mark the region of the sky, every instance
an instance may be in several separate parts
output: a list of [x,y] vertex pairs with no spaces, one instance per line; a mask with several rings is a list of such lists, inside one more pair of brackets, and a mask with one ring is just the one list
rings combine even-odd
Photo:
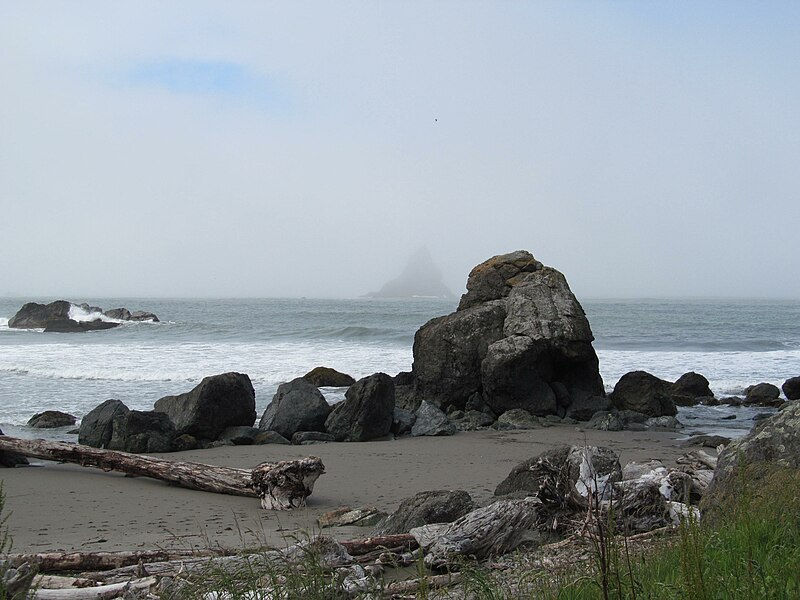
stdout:
[[48,297],[353,297],[374,290],[401,272],[411,254],[427,246],[453,292],[462,293],[469,269],[491,256],[523,248],[564,273],[577,297],[800,297],[800,2],[343,1],[335,2],[45,2],[0,0],[0,295]]

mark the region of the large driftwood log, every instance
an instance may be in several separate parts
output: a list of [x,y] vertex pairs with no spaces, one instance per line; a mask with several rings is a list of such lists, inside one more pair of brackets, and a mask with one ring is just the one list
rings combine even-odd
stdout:
[[78,444],[40,440],[27,440],[0,435],[0,451],[12,451],[33,458],[71,463],[160,480],[189,489],[240,496],[259,497],[264,508],[279,509],[289,509],[304,506],[306,497],[311,494],[315,481],[325,471],[322,461],[316,457],[273,463],[263,463],[252,470],[217,466],[185,461],[176,461],[117,451],[94,448]]
[[69,589],[36,589],[31,597],[35,600],[103,600],[129,596],[122,596],[127,593],[146,593],[153,589],[157,583],[156,578],[152,577],[114,584],[92,587]]
[[[6,559],[7,563],[14,566],[27,562],[37,565],[39,573],[46,573],[96,571],[110,570],[141,563],[177,560],[207,556],[219,556],[227,553],[218,551],[199,552],[195,551],[176,551],[154,550],[149,551],[89,552],[53,552],[9,555]],[[234,554],[230,550],[227,554]]]

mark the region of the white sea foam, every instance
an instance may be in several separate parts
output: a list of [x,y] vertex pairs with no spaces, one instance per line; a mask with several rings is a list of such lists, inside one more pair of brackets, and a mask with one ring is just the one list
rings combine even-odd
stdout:
[[89,322],[97,320],[105,322],[121,323],[122,321],[118,319],[113,319],[98,311],[88,311],[79,305],[71,304],[68,316],[71,319],[78,322]]

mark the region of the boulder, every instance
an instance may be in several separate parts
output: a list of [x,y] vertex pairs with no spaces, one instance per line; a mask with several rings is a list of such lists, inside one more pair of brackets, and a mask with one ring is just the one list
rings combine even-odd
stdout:
[[787,400],[796,400],[800,399],[800,376],[794,377],[788,379],[783,383],[782,388],[784,394]]
[[[26,457],[18,453],[9,451],[0,451],[0,467],[5,468],[15,468],[13,467],[28,465],[29,463]],[[1,429],[0,431],[0,435],[4,435]]]
[[291,445],[305,445],[320,442],[332,442],[336,441],[333,435],[324,432],[314,431],[298,431],[291,437]]
[[497,429],[509,430],[526,429],[533,429],[540,428],[541,424],[539,420],[524,409],[512,409],[505,412],[497,419],[496,424]]
[[416,416],[414,412],[395,406],[393,413],[393,418],[392,422],[391,433],[398,436],[410,433],[416,419]]
[[265,410],[259,424],[260,429],[266,431],[275,431],[285,438],[290,439],[297,431],[324,431],[325,422],[332,410],[330,406],[316,386],[305,378],[297,378],[291,381],[280,385],[272,401]]
[[[107,317],[113,319],[124,321],[146,321],[159,322],[159,318],[154,313],[143,311],[134,311],[133,313],[126,308],[122,307],[108,310],[102,313]],[[97,308],[95,312],[100,312],[101,309]]]
[[643,371],[634,371],[626,374],[619,380],[610,396],[615,407],[620,410],[633,410],[644,414],[649,417],[672,416],[677,415],[677,409],[671,397],[672,389],[672,384]]
[[234,426],[224,429],[218,437],[219,440],[224,441],[228,441],[236,445],[253,445],[257,436],[263,432],[258,428],[247,426]]
[[564,445],[546,451],[515,466],[504,480],[495,488],[494,496],[500,496],[524,493],[529,496],[537,494],[544,481],[555,473],[559,473],[563,469],[572,450],[572,446]]
[[775,385],[768,383],[761,383],[748,387],[745,391],[745,395],[744,404],[754,404],[764,406],[776,406],[782,403],[778,401],[780,394],[780,389]]
[[663,416],[659,417],[652,417],[647,419],[644,424],[649,429],[665,430],[674,431],[685,428],[684,426],[675,416]]
[[127,411],[119,411],[114,415],[112,436],[107,449],[135,453],[170,452],[173,448],[173,442],[176,436],[175,427],[167,415],[161,412],[131,410]]
[[320,366],[313,369],[302,377],[317,387],[348,387],[355,383],[355,379],[351,376],[340,372],[328,367]]
[[187,433],[199,439],[215,440],[224,429],[231,426],[252,426],[256,418],[255,407],[255,393],[249,377],[245,374],[231,372],[204,378],[193,390],[176,396],[167,396],[156,401],[154,410],[167,414],[175,426],[178,436]]
[[173,451],[188,451],[197,449],[201,447],[201,445],[195,437],[187,434],[177,436],[173,441]]
[[125,404],[118,400],[110,399],[100,404],[84,416],[81,420],[78,437],[78,443],[97,448],[107,448],[112,438],[115,418],[119,415],[127,413],[129,409]]
[[596,412],[601,411],[609,411],[612,407],[611,401],[606,396],[590,396],[573,399],[566,409],[565,416],[578,421],[589,421]]
[[130,311],[126,308],[118,308],[105,311],[103,314],[108,317],[112,319],[121,320],[125,321],[130,319],[131,315]]
[[285,445],[290,445],[291,441],[282,436],[278,433],[274,431],[266,431],[260,430],[259,434],[254,438],[253,443],[255,445],[276,444]]
[[440,409],[433,405],[427,402],[422,402],[416,414],[416,418],[410,434],[415,437],[424,436],[431,436],[454,435],[456,432],[456,427]]
[[734,440],[719,454],[714,476],[701,504],[702,509],[711,513],[725,510],[731,503],[744,496],[744,486],[750,486],[758,492],[760,486],[773,483],[785,473],[792,475],[796,481],[800,467],[800,403],[794,402],[787,407],[755,425],[749,433],[742,437]]
[[472,269],[467,284],[467,291],[455,313],[432,320],[419,329],[415,337],[413,353],[414,394],[419,402],[426,401],[448,412],[453,408],[468,410],[467,404],[476,394],[496,415],[518,407],[538,416],[556,414],[577,399],[605,396],[596,355],[591,345],[593,337],[584,312],[561,273],[540,263],[529,252],[520,251],[494,257]]
[[485,429],[491,426],[496,422],[496,418],[492,415],[478,410],[467,410],[460,419],[453,421],[453,423],[459,431],[471,431]]
[[391,429],[395,405],[394,383],[391,377],[383,373],[378,373],[359,380],[348,389],[345,395],[345,400],[336,405],[325,422],[325,430],[334,436],[337,441],[366,441],[387,436]]
[[28,426],[34,428],[55,428],[75,425],[77,420],[75,416],[59,411],[49,410],[41,413],[38,413],[31,417],[27,423]]
[[454,491],[438,490],[434,491],[424,491],[404,500],[395,512],[379,523],[372,533],[373,537],[405,533],[416,527],[436,523],[450,523],[473,510],[475,505],[470,495],[465,491],[460,490]]
[[154,314],[150,312],[144,311],[135,311],[130,314],[129,321],[144,321],[159,322],[158,317]]
[[619,415],[618,413],[611,411],[599,411],[593,415],[587,425],[588,428],[603,431],[620,431],[624,429],[625,423]]
[[731,438],[723,436],[717,435],[700,434],[691,437],[688,439],[680,443],[680,447],[686,448],[687,447],[706,447],[715,449],[720,445],[725,446],[731,442]]
[[688,372],[680,377],[672,386],[671,395],[673,402],[678,406],[693,406],[698,404],[704,399],[715,396],[710,389],[708,380],[704,376],[694,372]]

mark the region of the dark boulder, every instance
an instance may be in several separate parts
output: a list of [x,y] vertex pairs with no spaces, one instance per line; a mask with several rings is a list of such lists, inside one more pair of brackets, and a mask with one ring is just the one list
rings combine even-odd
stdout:
[[127,320],[134,321],[144,321],[159,322],[159,318],[154,314],[150,312],[144,311],[133,311],[130,316]]
[[130,319],[131,315],[130,311],[126,308],[118,308],[105,311],[103,314],[108,317],[112,319],[121,320],[125,321]]
[[184,434],[176,437],[173,441],[173,451],[186,451],[195,450],[201,447],[201,444],[195,437],[188,434]]
[[562,472],[572,449],[571,446],[564,445],[546,451],[515,466],[504,480],[495,488],[494,496],[501,496],[510,494],[525,493],[529,495],[534,495],[538,493],[545,479]]
[[322,442],[332,442],[336,441],[333,435],[324,432],[314,431],[298,431],[291,437],[291,445],[305,445]]
[[[15,468],[13,467],[28,465],[29,463],[26,457],[16,452],[8,451],[0,451],[0,467],[5,468]],[[0,436],[5,434],[0,429]]]
[[782,388],[784,394],[787,400],[796,400],[800,399],[800,376],[794,377],[788,379],[783,383]]
[[111,399],[102,403],[93,409],[82,418],[77,441],[81,444],[97,448],[107,448],[112,438],[115,418],[121,414],[126,414],[129,410],[125,404],[118,400]]
[[324,431],[326,421],[332,409],[316,386],[305,378],[297,378],[291,381],[280,385],[272,401],[265,410],[259,423],[259,429],[275,431],[290,440],[294,433],[300,431]]
[[500,430],[520,430],[541,428],[542,425],[538,418],[532,415],[527,411],[523,409],[512,409],[503,413],[496,421],[496,428]]
[[359,380],[348,389],[345,395],[345,400],[335,406],[325,422],[325,429],[338,441],[366,441],[386,436],[390,433],[395,405],[395,396],[394,383],[391,377],[383,373],[378,373]]
[[77,420],[75,416],[59,411],[48,410],[41,413],[38,413],[31,417],[27,423],[28,426],[34,428],[55,428],[75,425]]
[[578,399],[605,396],[596,355],[591,345],[593,337],[584,312],[561,273],[540,263],[528,252],[520,251],[494,257],[474,268],[467,282],[467,290],[456,312],[427,322],[415,335],[413,372],[416,400],[431,403],[449,413],[452,409],[469,410],[467,403],[476,396],[497,415],[518,407],[536,415],[563,414],[565,407]]
[[672,389],[672,384],[643,371],[634,371],[626,374],[619,380],[610,396],[615,407],[620,410],[633,410],[644,414],[649,417],[668,416],[673,416],[677,414],[677,409],[671,397]]
[[433,436],[454,435],[457,431],[455,426],[442,411],[435,406],[427,402],[422,402],[416,414],[416,418],[413,426],[411,430],[411,435],[415,437],[424,436]]
[[313,369],[302,377],[317,387],[348,387],[355,383],[355,379],[351,376],[328,367],[320,366]]
[[625,422],[620,416],[618,412],[612,411],[599,411],[592,416],[587,425],[588,428],[603,431],[619,431],[623,430],[625,426]]
[[118,411],[114,416],[112,437],[108,445],[108,449],[134,453],[169,452],[173,449],[173,442],[176,436],[175,427],[167,415],[161,412],[130,410],[126,412]]
[[204,378],[193,390],[176,396],[167,396],[156,401],[154,410],[167,414],[175,426],[178,436],[187,433],[199,439],[215,440],[224,429],[231,426],[252,426],[256,418],[255,407],[255,393],[249,377],[245,374],[231,372]]
[[438,490],[434,491],[423,491],[403,501],[395,512],[384,519],[372,532],[372,536],[379,536],[405,533],[416,527],[429,524],[440,523],[450,523],[473,510],[475,506],[471,496],[465,491],[451,491]]
[[572,401],[566,409],[565,414],[566,418],[571,418],[577,421],[589,421],[596,412],[601,411],[607,411],[611,410],[612,406],[610,399],[604,396],[586,396],[588,397],[577,398]]
[[282,436],[278,433],[274,431],[266,431],[260,430],[254,439],[253,444],[256,445],[277,444],[282,445],[290,445],[291,441]]
[[680,377],[672,386],[671,395],[673,402],[678,406],[693,406],[699,404],[703,399],[715,396],[710,389],[708,380],[703,375],[693,372],[688,372]]
[[391,432],[395,435],[402,435],[410,433],[416,419],[416,416],[414,412],[395,406],[393,413],[393,418]]
[[777,386],[769,383],[760,383],[746,388],[744,403],[749,405],[772,406],[776,406],[782,404],[779,400],[780,390]]
[[258,428],[247,426],[233,426],[227,428],[221,432],[218,439],[222,441],[228,441],[235,445],[253,445],[257,436],[263,431]]

